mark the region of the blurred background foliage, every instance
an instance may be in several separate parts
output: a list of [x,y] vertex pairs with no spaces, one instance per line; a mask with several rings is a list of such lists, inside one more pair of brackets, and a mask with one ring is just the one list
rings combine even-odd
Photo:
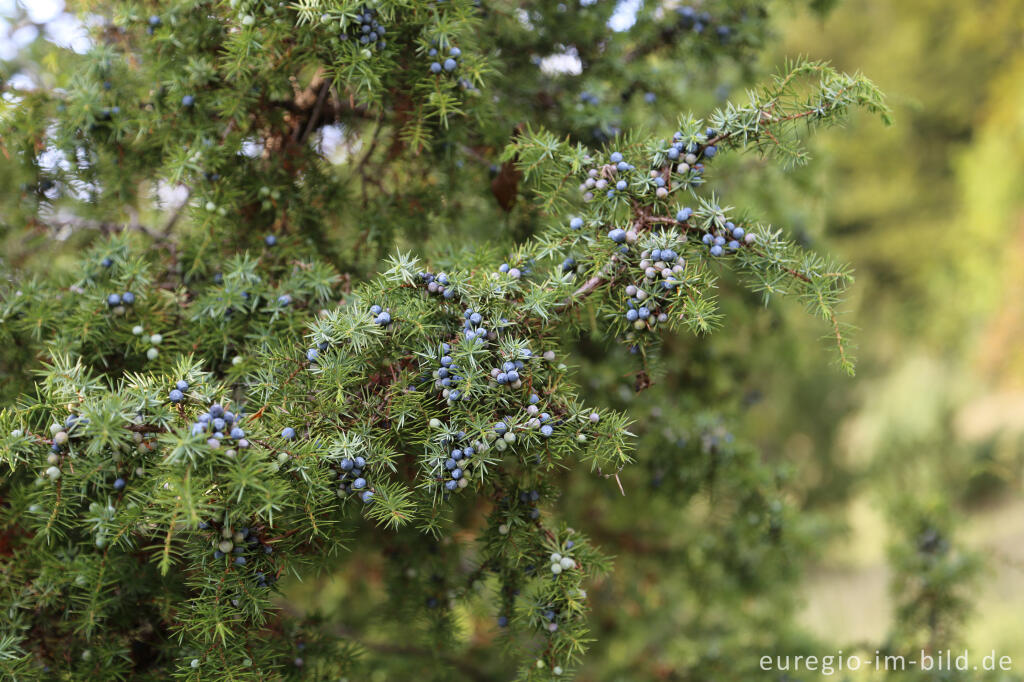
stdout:
[[[595,113],[595,131],[612,135],[617,125],[669,131],[678,112],[659,103],[680,101],[703,114],[797,54],[830,60],[842,71],[863,71],[887,93],[896,124],[886,128],[866,115],[812,140],[813,164],[786,173],[751,156],[728,160],[729,202],[761,215],[814,247],[856,265],[857,281],[847,307],[847,320],[860,327],[858,376],[852,380],[828,367],[828,353],[817,340],[822,328],[796,308],[761,302],[736,290],[722,297],[727,326],[709,339],[669,338],[654,388],[638,395],[618,359],[586,339],[580,341],[580,376],[611,405],[628,408],[638,421],[640,462],[622,473],[626,502],[612,483],[567,487],[560,504],[563,517],[579,520],[598,543],[618,555],[615,572],[594,589],[596,645],[583,679],[714,679],[714,672],[737,669],[726,657],[735,650],[775,652],[781,641],[794,653],[828,647],[866,650],[938,641],[1009,655],[1024,669],[1024,480],[1024,2],[1020,0],[837,0],[768,3],[771,31],[749,57],[703,71],[653,59],[647,82],[632,84],[611,121]],[[14,229],[34,221],[35,207],[15,166],[0,158],[1,251],[8,268],[61,270],[85,238],[74,234],[63,249],[51,249],[49,231]],[[789,537],[790,543],[745,545],[732,521],[750,502],[718,488],[712,496],[695,492],[731,464],[764,483],[760,488],[778,496],[768,528]],[[6,54],[5,79],[21,72],[57,88],[75,55],[21,34],[17,53]],[[293,588],[293,600],[313,599],[329,613],[372,585],[336,580]],[[491,236],[494,223],[468,199],[450,211],[467,215],[444,238]],[[382,222],[378,237],[370,240],[364,270],[397,239],[426,239],[426,234],[391,235]],[[506,219],[508,239],[527,237],[536,218],[523,206]],[[8,40],[28,25],[23,7],[6,2]],[[609,93],[622,85],[611,66],[597,85]],[[507,69],[531,68],[510,58]],[[674,523],[682,513],[695,521]]]

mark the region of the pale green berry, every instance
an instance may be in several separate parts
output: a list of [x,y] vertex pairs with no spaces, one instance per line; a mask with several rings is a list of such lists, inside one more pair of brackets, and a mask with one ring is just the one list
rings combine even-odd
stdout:
[[550,561],[553,562],[557,562],[561,561],[562,557],[561,553],[552,553],[550,556]]
[[442,424],[440,420],[436,418],[432,418],[429,422],[429,426],[434,429],[436,429],[440,428]]
[[563,569],[568,570],[575,568],[576,565],[574,560],[569,557],[562,557],[559,563]]
[[144,331],[144,329],[141,325],[137,325],[132,328],[132,334],[138,336],[142,335]]
[[234,544],[229,540],[222,540],[218,545],[218,549],[225,554],[227,554],[231,552],[234,546]]
[[60,445],[66,444],[68,440],[68,436],[67,432],[62,430],[57,432],[54,436],[53,440],[55,444]]
[[150,336],[150,342],[154,345],[159,345],[163,339],[162,335],[158,333],[155,333]]
[[55,481],[61,477],[61,470],[55,466],[51,466],[46,469],[45,473],[50,479]]
[[19,429],[12,430],[10,435],[14,438],[19,438],[23,436],[23,431]]
[[237,355],[233,357],[232,361],[232,365],[236,366],[241,364],[243,361],[243,357],[239,355]]
[[502,437],[505,442],[511,443],[515,442],[516,438],[515,434],[511,432],[506,432]]
[[502,524],[498,526],[498,531],[500,535],[506,535],[509,533],[509,529],[508,525],[504,524]]
[[59,456],[55,453],[51,452],[47,458],[47,463],[52,465],[56,465],[60,460]]
[[197,658],[192,660],[190,664],[192,668],[198,668],[200,665],[200,660]]
[[552,573],[556,575],[560,574],[563,570],[561,564],[557,563],[552,563],[550,568]]
[[[559,676],[563,674],[563,668],[560,666],[554,666],[552,670],[552,674],[556,676]],[[662,189],[664,188],[660,188],[658,189]]]
[[153,360],[158,357],[159,351],[155,348],[151,348],[147,350],[146,356],[149,360]]

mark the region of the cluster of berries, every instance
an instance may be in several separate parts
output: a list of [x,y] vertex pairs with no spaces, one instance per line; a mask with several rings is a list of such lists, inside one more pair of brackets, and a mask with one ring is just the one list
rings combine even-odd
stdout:
[[[220,540],[214,539],[215,547],[213,554],[214,558],[219,560],[229,555],[234,555],[233,563],[240,566],[246,565],[248,561],[245,555],[249,553],[261,552],[265,554],[270,554],[274,551],[270,545],[263,545],[256,534],[245,526],[233,531],[230,526],[224,525],[220,533]],[[266,576],[261,573],[257,575],[258,586],[267,587]],[[200,524],[201,529],[209,528],[209,524]]]
[[635,166],[625,161],[623,155],[616,151],[609,156],[609,163],[604,165],[600,168],[590,168],[587,172],[587,179],[579,186],[585,201],[590,201],[594,199],[594,191],[605,191],[607,198],[614,198],[618,192],[626,191],[630,187],[629,179],[625,174],[635,170]]
[[307,360],[311,363],[315,363],[319,358],[320,353],[326,351],[329,347],[329,343],[325,341],[320,343],[315,347],[307,349],[306,356]]
[[369,503],[374,495],[373,491],[367,489],[368,483],[362,472],[367,464],[364,456],[357,456],[353,458],[346,457],[340,461],[338,475],[339,481],[338,496],[342,497],[347,494],[357,493],[363,503]]
[[519,372],[525,368],[525,363],[521,360],[513,361],[506,361],[499,367],[492,368],[490,372],[490,377],[500,385],[508,385],[515,390],[522,387],[522,381]]
[[451,299],[454,295],[454,289],[449,288],[450,281],[446,273],[441,273],[435,274],[427,272],[422,272],[419,276],[426,286],[428,292],[432,294],[442,295],[445,299]]
[[502,274],[506,274],[513,279],[520,279],[524,273],[520,268],[511,266],[507,263],[502,263],[499,267],[498,273]]
[[481,313],[471,308],[467,308],[464,312],[464,319],[463,328],[464,336],[467,342],[482,345],[486,339],[494,340],[498,335],[495,330],[489,330],[483,326],[483,317]]
[[380,326],[387,327],[392,321],[390,313],[378,305],[371,305],[370,310],[371,314],[374,315],[374,323]]
[[[249,447],[250,443],[246,438],[246,433],[239,425],[243,417],[242,413],[235,414],[218,404],[212,404],[207,411],[199,415],[196,422],[191,426],[191,433],[195,436],[210,434],[207,443],[211,448],[218,449],[225,440],[233,441],[235,446],[242,449]],[[229,449],[225,454],[232,456],[236,452]]]
[[[360,24],[356,37],[361,44],[369,48],[374,47],[378,50],[383,50],[387,44],[384,38],[387,28],[376,19],[377,13],[374,9],[365,7],[359,10],[359,18]],[[349,38],[348,34],[342,33],[340,37],[343,41]]]
[[449,50],[449,56],[442,61],[437,48],[431,48],[428,53],[428,56],[435,59],[429,66],[430,72],[434,74],[440,74],[443,72],[453,72],[458,66],[458,59],[461,55],[461,50],[457,47],[451,47]]
[[447,440],[445,446],[449,451],[449,456],[443,463],[442,482],[446,491],[451,492],[468,486],[468,468],[471,461],[471,457],[479,452],[485,452],[488,448],[485,442],[475,441],[468,445],[461,445],[466,439],[466,433],[460,430],[455,437]]
[[464,400],[467,398],[457,386],[463,378],[458,372],[458,367],[454,365],[454,361],[448,354],[451,348],[448,343],[441,343],[441,356],[438,361],[439,367],[433,371],[431,376],[434,381],[434,388],[441,393],[450,406],[460,399]]
[[[681,132],[675,132],[666,152],[666,156],[670,163],[676,163],[674,171],[683,176],[682,183],[692,185],[700,185],[703,181],[703,175],[705,168],[704,161],[711,159],[717,154],[717,147],[713,145],[702,145],[695,141],[685,142]],[[701,139],[706,141],[714,139],[716,131],[709,127]]]
[[[678,277],[682,274],[685,268],[685,260],[677,252],[670,248],[660,249],[656,248],[649,251],[645,250],[641,254],[640,268],[644,271],[645,283],[657,286],[656,283],[660,281],[662,290],[670,291],[681,283]],[[637,289],[635,294],[639,294],[641,290]],[[629,290],[627,286],[627,295]]]
[[135,301],[135,295],[131,292],[125,292],[122,294],[112,293],[107,296],[106,301],[109,308],[111,308],[113,313],[117,315],[123,315],[126,311],[126,306],[132,306]]
[[732,221],[726,221],[721,228],[713,227],[703,235],[702,242],[709,247],[709,253],[713,256],[722,256],[727,249],[733,252],[738,250],[742,244],[752,244],[756,239],[756,235],[746,232],[742,227],[736,226]]
[[536,393],[533,393],[529,396],[526,411],[530,418],[527,421],[525,425],[528,429],[538,430],[543,438],[550,438],[553,434],[553,427],[548,423],[552,417],[546,412],[541,412],[538,406],[540,399]]
[[147,351],[146,355],[148,359],[153,360],[159,355],[159,351],[156,347],[162,343],[163,339],[161,333],[156,333],[149,335],[144,334],[145,330],[142,325],[135,325],[131,330],[133,335],[141,337],[142,342],[146,344],[151,344],[151,346]]
[[685,269],[685,259],[671,248],[656,249],[642,251],[639,266],[643,272],[643,279],[637,284],[630,284],[625,287],[627,308],[623,314],[637,331],[653,328],[656,324],[668,322],[667,303],[661,295],[671,291],[681,284],[681,276]]
[[168,395],[170,402],[175,403],[179,403],[183,402],[185,395],[185,391],[189,390],[189,385],[185,380],[180,380],[175,383],[175,388],[170,391]]
[[[52,436],[51,443],[51,451],[47,458],[48,467],[44,473],[51,481],[55,481],[61,477],[62,473],[59,467],[62,452],[67,449],[71,440],[81,435],[80,428],[89,423],[88,419],[72,414],[67,417],[63,425],[59,424],[51,424],[50,431]],[[21,432],[17,430],[16,434],[20,437]]]
[[[539,518],[540,512],[538,504],[540,499],[540,493],[536,489],[528,491],[521,491],[518,496],[519,502],[527,506],[529,509],[528,515],[531,520],[535,520]],[[507,526],[503,525],[498,528],[500,534],[507,534],[508,530]]]
[[[706,11],[699,12],[691,6],[684,6],[676,8],[680,24],[685,29],[690,30],[698,34],[703,33],[712,23],[712,16]],[[730,39],[732,35],[732,28],[725,25],[720,25],[715,28],[715,34],[722,44],[727,43]]]

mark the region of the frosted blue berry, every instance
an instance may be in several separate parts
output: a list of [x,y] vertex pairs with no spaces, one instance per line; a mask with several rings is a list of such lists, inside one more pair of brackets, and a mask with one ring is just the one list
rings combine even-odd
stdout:
[[121,296],[117,294],[110,294],[107,298],[107,302],[109,306],[113,307],[121,304]]
[[275,235],[268,235],[263,239],[266,245],[271,247],[277,244],[277,240]]
[[176,388],[180,391],[184,391],[188,390],[189,386],[188,381],[180,380],[176,382]]
[[627,181],[623,180],[619,180],[616,184],[616,189],[620,191],[627,189],[628,185]]
[[444,61],[443,66],[444,70],[450,72],[456,69],[457,63],[455,59],[449,58]]
[[703,153],[706,158],[713,158],[717,152],[717,147],[710,145],[705,148]]
[[437,74],[441,73],[442,69],[441,63],[437,62],[432,62],[429,67],[431,73]]
[[169,400],[173,403],[179,403],[184,399],[184,395],[182,391],[176,388],[177,389],[172,389],[169,393]]
[[631,309],[626,311],[626,319],[629,321],[636,321],[638,318],[638,314],[635,309]]
[[374,315],[379,315],[382,311],[382,307],[378,305],[372,305],[370,308],[370,313]]
[[279,296],[277,300],[279,304],[283,306],[287,306],[291,304],[292,300],[291,296],[287,294],[282,294],[284,295]]
[[365,479],[361,477],[354,479],[352,487],[357,490],[361,490],[365,487],[367,483]]
[[126,305],[132,305],[135,301],[135,295],[131,292],[125,292],[121,297],[122,303]]
[[693,209],[686,207],[677,212],[676,216],[676,220],[680,222],[684,222],[690,218],[693,214]]
[[717,244],[711,247],[710,252],[712,256],[722,256],[723,250],[721,246]]
[[608,237],[613,241],[620,244],[626,241],[626,231],[620,228],[615,228],[608,233]]
[[315,348],[312,348],[307,350],[306,356],[308,361],[312,362],[317,359],[319,354],[319,350]]
[[456,47],[451,47],[450,52],[451,57],[456,58],[460,56],[461,56],[461,52],[460,48]]
[[125,487],[126,483],[124,479],[119,477],[114,481],[113,486],[115,490],[120,491]]
[[546,438],[551,436],[553,433],[553,428],[549,425],[543,425],[540,429],[541,435]]
[[245,436],[245,432],[240,428],[236,427],[231,430],[230,435],[232,439],[237,440],[243,439]]
[[374,497],[374,493],[371,491],[364,491],[360,496],[363,503],[369,503],[372,499]]
[[182,106],[187,107],[192,107],[195,102],[195,97],[192,95],[186,95],[182,97],[181,102]]
[[610,156],[609,159],[611,162],[616,164],[623,161],[623,157],[621,153],[617,152],[613,152]]
[[502,435],[507,432],[508,428],[504,422],[497,422],[494,426],[494,430],[498,435]]
[[739,227],[735,227],[732,231],[732,235],[734,239],[739,240],[744,238],[745,234],[744,228]]
[[281,437],[287,440],[290,440],[294,438],[296,434],[295,430],[291,427],[285,427],[281,433]]
[[458,468],[456,468],[451,471],[451,474],[452,478],[457,480],[461,478],[462,476],[462,470]]
[[246,564],[246,558],[242,556],[238,556],[234,559],[234,563],[241,566]]

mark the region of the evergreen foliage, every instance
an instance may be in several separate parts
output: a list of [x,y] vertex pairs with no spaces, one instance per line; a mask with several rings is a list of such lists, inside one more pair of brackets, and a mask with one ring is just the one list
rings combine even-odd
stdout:
[[[801,140],[813,128],[840,123],[855,107],[889,117],[872,82],[809,59],[788,64],[766,84],[704,116],[684,113],[654,134],[619,127],[620,103],[659,86],[678,104],[676,68],[753,70],[752,59],[770,31],[763,6],[743,0],[675,10],[645,8],[630,32],[609,33],[610,4],[478,4],[464,0],[175,1],[82,3],[100,16],[88,54],[67,56],[67,86],[20,92],[3,104],[3,149],[24,191],[5,219],[5,230],[63,240],[76,254],[72,267],[39,268],[33,243],[10,249],[0,301],[4,406],[0,412],[5,621],[0,627],[0,669],[9,678],[309,679],[483,676],[515,664],[520,680],[572,676],[592,642],[589,585],[613,569],[603,541],[626,552],[678,555],[679,579],[692,582],[681,630],[695,645],[684,657],[694,670],[742,677],[757,663],[698,650],[708,631],[761,630],[789,606],[773,588],[792,577],[816,530],[784,501],[786,473],[727,431],[728,409],[711,371],[683,395],[668,397],[657,385],[675,338],[713,333],[724,320],[718,292],[738,282],[755,303],[790,296],[821,320],[840,367],[854,371],[848,330],[837,310],[852,270],[800,245],[730,199],[729,158],[745,151],[788,167],[808,161]],[[644,522],[617,529],[562,520],[556,507],[580,477],[622,486],[632,468],[653,481],[649,512],[686,539],[684,551],[639,534]],[[277,597],[281,584],[331,573],[349,578],[345,613],[300,613]],[[638,394],[677,402],[669,414],[635,413],[587,382],[592,360],[619,374],[630,366]],[[545,59],[555,52],[580,61],[583,77],[560,76]]]

